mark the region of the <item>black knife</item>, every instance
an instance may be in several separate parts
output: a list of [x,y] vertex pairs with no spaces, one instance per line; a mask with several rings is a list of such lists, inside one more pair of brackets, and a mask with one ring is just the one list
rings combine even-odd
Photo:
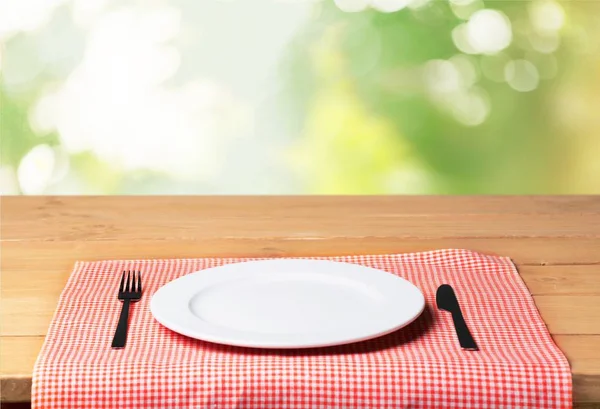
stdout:
[[462,313],[457,299],[453,289],[449,284],[443,284],[437,289],[436,296],[436,304],[439,309],[450,312],[452,315],[454,325],[461,348],[475,351],[479,349],[467,326]]

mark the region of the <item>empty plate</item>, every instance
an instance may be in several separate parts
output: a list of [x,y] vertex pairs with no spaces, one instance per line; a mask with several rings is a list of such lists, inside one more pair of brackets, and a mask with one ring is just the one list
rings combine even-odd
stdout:
[[230,264],[203,270],[178,278],[159,289],[152,298],[150,305],[151,312],[157,321],[171,330],[193,338],[228,345],[264,348],[303,348],[339,345],[365,340],[384,335],[407,325],[417,318],[424,309],[424,298],[420,290],[408,281],[390,273],[354,264],[319,260],[295,259],[277,259]]

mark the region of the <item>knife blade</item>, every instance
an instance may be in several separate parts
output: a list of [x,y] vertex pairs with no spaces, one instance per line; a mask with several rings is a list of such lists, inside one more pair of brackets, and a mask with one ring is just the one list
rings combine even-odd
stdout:
[[479,349],[469,330],[465,321],[453,288],[447,284],[443,284],[437,289],[436,296],[436,304],[439,309],[447,311],[451,313],[455,329],[461,348],[468,350],[476,351]]

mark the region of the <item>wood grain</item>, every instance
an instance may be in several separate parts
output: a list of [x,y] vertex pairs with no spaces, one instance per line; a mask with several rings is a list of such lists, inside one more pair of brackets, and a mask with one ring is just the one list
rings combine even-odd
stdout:
[[[389,237],[385,238],[363,237],[348,238],[338,236],[329,238],[307,238],[301,239],[285,237],[275,238],[253,238],[177,239],[165,241],[134,239],[125,240],[117,239],[94,241],[2,241],[2,246],[8,255],[1,258],[4,263],[20,263],[26,259],[49,260],[70,267],[75,260],[87,261],[108,259],[215,257],[240,257],[245,256],[268,257],[301,256],[322,256],[352,254],[359,252],[363,254],[383,254],[425,251],[443,248],[462,248],[494,255],[509,255],[518,266],[531,265],[543,266],[550,265],[600,265],[600,239],[560,238],[436,238],[426,239]],[[67,258],[58,259],[59,255]]]
[[[456,203],[451,197],[429,198],[389,197],[237,197],[214,198],[190,197],[126,198],[112,197],[51,198],[5,198],[2,203],[6,213],[13,215],[4,222],[3,241],[26,240],[110,240],[117,237],[122,240],[154,240],[232,238],[246,239],[285,238],[304,239],[346,237],[369,239],[395,237],[413,238],[558,237],[600,238],[600,197],[583,197],[576,200],[581,207],[562,199],[539,201],[541,209],[535,210],[536,198],[510,198],[505,201],[503,211],[499,199],[481,199],[481,208],[461,197]],[[518,210],[521,202],[525,210]]]
[[556,343],[568,359],[572,369],[574,389],[574,400],[581,402],[595,402],[600,403],[599,395],[600,375],[600,354],[597,352],[600,345],[600,335],[574,336],[557,335],[553,337]]
[[600,196],[543,197],[396,197],[390,196],[232,197],[1,197],[1,252],[0,375],[3,402],[27,401],[30,396],[31,370],[61,292],[75,261],[80,260],[238,256],[271,257],[288,256],[401,253],[447,248],[464,248],[490,254],[509,256],[516,264],[556,342],[567,356],[572,366],[575,399],[589,409],[600,403],[600,245]]
[[524,265],[519,268],[519,272],[533,295],[600,295],[600,265],[559,265],[537,266]]
[[548,295],[544,296],[534,296],[535,303],[546,323],[551,334],[600,334],[600,296],[589,296],[569,295],[555,296]]
[[31,376],[37,355],[40,350],[44,340],[44,336],[32,337],[10,337],[2,336],[0,339],[0,368],[0,401],[7,402],[22,402],[31,400]]

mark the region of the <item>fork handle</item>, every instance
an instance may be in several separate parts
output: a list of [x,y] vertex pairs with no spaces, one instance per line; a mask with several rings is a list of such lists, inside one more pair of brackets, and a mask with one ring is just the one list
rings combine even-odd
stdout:
[[128,321],[129,313],[130,299],[124,299],[123,304],[118,323],[112,343],[112,348],[122,348],[125,346],[127,338]]

